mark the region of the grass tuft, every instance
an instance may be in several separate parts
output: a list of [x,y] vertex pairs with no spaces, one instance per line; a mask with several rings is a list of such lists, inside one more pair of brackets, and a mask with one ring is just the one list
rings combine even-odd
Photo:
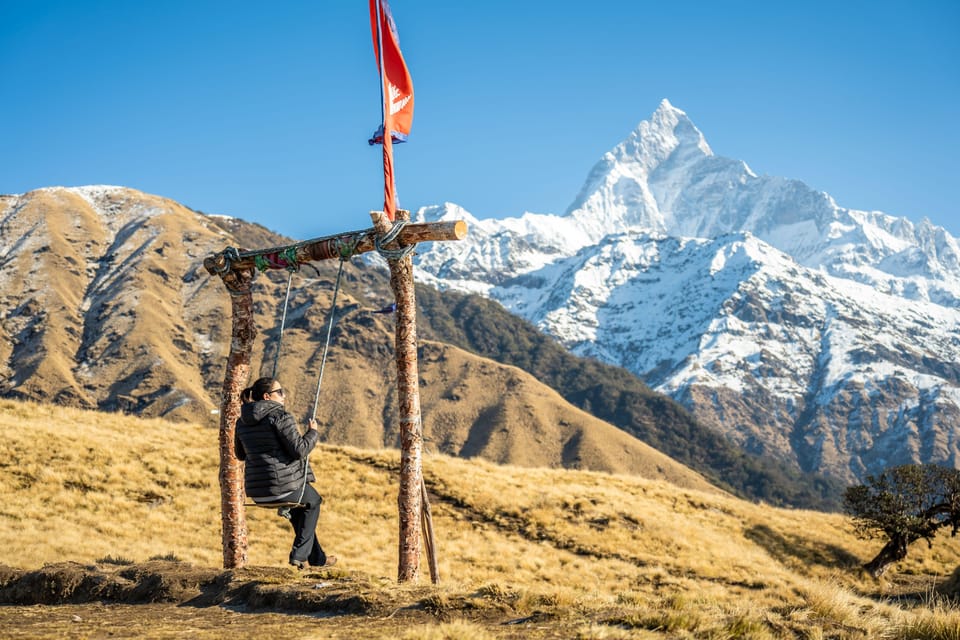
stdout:
[[477,590],[477,594],[482,597],[492,600],[499,603],[507,604],[511,604],[517,601],[519,594],[511,588],[499,583],[486,583]]
[[929,609],[918,609],[911,612],[910,619],[895,625],[891,637],[895,640],[960,640],[960,610],[946,603],[939,603]]
[[497,637],[491,634],[482,626],[466,621],[455,621],[433,625],[419,625],[405,631],[400,637],[404,640],[493,640]]
[[162,561],[178,563],[183,562],[176,554],[172,553],[166,553],[168,554],[151,556],[148,560],[155,561]]

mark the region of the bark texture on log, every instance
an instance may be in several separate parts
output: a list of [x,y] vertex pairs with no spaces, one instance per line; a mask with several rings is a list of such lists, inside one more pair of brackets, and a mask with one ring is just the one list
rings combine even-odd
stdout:
[[252,294],[250,288],[255,273],[252,269],[224,274],[224,281],[231,293],[232,321],[231,344],[222,392],[220,411],[219,446],[220,457],[219,478],[221,493],[221,504],[223,565],[225,569],[240,568],[247,564],[247,528],[244,506],[244,485],[242,465],[235,455],[234,438],[236,424],[240,411],[240,394],[250,375],[252,348],[257,331],[254,323]]

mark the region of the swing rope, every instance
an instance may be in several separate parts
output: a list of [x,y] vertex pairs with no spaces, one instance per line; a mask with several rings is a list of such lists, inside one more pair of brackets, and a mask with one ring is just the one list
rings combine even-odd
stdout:
[[336,303],[342,280],[344,265],[354,254],[362,238],[357,236],[352,243],[345,242],[342,237],[337,239],[337,249],[339,256],[339,267],[333,291],[327,331],[316,388],[314,402],[311,417],[315,419],[318,407],[320,393],[324,371],[331,339],[333,326],[335,321]]
[[[331,339],[333,326],[335,319],[336,303],[342,280],[344,263],[351,258],[362,238],[357,237],[351,244],[337,238],[337,251],[340,257],[338,271],[333,293],[326,338],[322,355],[313,408],[311,416],[315,419],[318,407],[320,390]],[[287,263],[288,277],[279,330],[271,377],[276,378],[284,333],[291,288],[293,273],[298,270],[298,266],[291,261]],[[296,256],[290,255],[291,260]],[[281,253],[284,258],[289,257]]]
[[[332,328],[334,324],[337,298],[341,283],[344,263],[352,253],[354,247],[347,249],[340,247],[340,258],[338,272],[333,292],[331,307],[326,338],[323,351],[313,407],[311,415],[311,420],[316,418],[323,375],[332,333]],[[309,462],[309,455],[304,457],[302,470],[303,480],[299,497],[297,501],[297,506],[301,506],[307,482],[307,470]],[[290,507],[279,507],[278,514],[288,519],[290,518]]]
[[337,298],[341,283],[343,271],[344,263],[349,257],[349,254],[341,250],[340,255],[339,267],[333,293],[326,338],[322,355],[313,408],[311,415],[314,420],[317,412],[322,381],[334,324]]
[[272,372],[271,377],[276,378],[284,331],[291,288],[291,284],[294,271],[290,269],[287,282],[286,292],[282,309],[282,314],[277,343],[277,347],[275,352]]

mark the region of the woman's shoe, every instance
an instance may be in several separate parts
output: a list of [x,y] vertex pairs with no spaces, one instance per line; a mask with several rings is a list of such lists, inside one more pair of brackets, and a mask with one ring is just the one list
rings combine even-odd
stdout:
[[337,556],[327,555],[325,561],[322,565],[310,565],[318,568],[325,568],[334,566],[337,562]]
[[290,564],[295,567],[299,570],[303,570],[306,566],[306,562],[297,560],[290,559]]

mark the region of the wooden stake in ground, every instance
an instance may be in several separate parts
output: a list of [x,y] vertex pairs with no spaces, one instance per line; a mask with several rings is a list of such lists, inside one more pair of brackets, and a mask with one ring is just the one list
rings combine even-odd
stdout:
[[[400,581],[416,580],[419,576],[420,522],[422,503],[422,434],[419,403],[414,286],[411,257],[389,258],[390,251],[424,241],[460,240],[466,236],[467,226],[463,221],[436,223],[400,224],[396,238],[378,247],[386,232],[394,229],[384,217],[374,228],[311,240],[288,246],[242,252],[230,247],[205,259],[204,266],[210,274],[220,276],[231,295],[233,318],[232,336],[220,407],[220,474],[224,568],[242,568],[247,562],[247,547],[242,468],[234,453],[234,434],[240,406],[239,395],[250,373],[250,362],[256,331],[253,320],[251,284],[257,270],[296,268],[299,264],[377,250],[387,257],[391,272],[391,284],[397,303],[396,345],[402,453],[399,503],[400,507],[400,558],[398,576]],[[409,220],[409,212],[397,212],[402,221]]]
[[[433,531],[432,515],[425,482],[421,482],[422,506],[421,516],[423,527],[424,543],[427,553],[432,584],[439,584],[439,567],[436,552],[435,541]],[[423,479],[422,472],[421,479]]]

